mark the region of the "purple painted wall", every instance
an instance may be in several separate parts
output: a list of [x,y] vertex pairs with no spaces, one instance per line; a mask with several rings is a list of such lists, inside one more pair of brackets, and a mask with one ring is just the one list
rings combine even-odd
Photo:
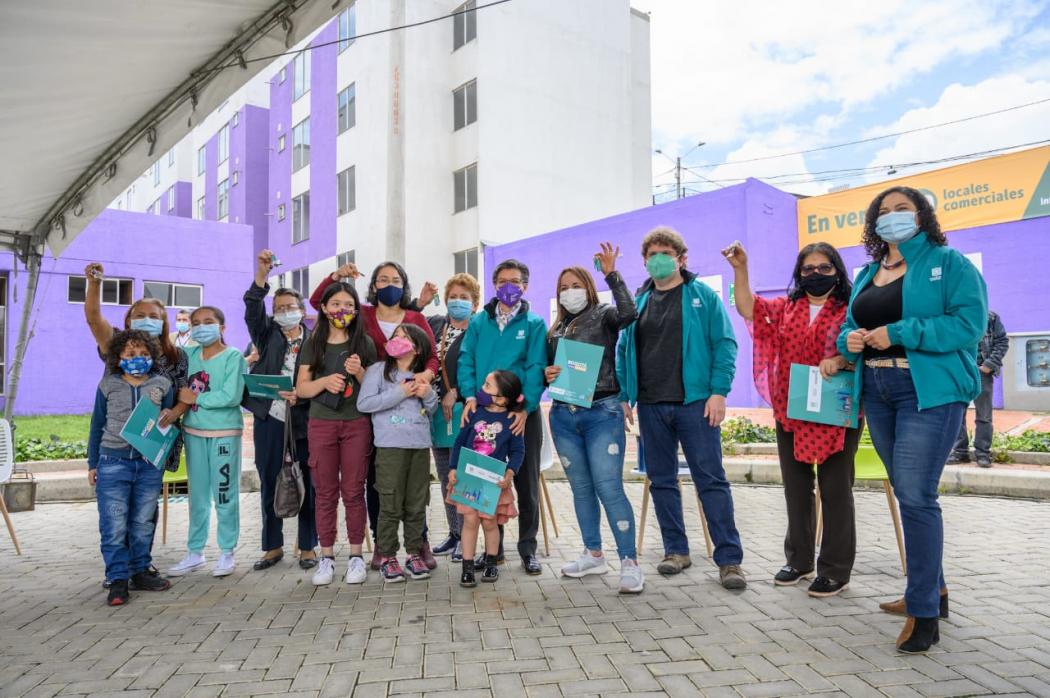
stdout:
[[[271,82],[268,137],[269,143],[269,165],[268,210],[271,214],[269,225],[269,246],[284,264],[284,269],[292,269],[309,262],[302,245],[293,253],[291,243],[292,206],[291,201],[291,168],[292,164],[291,109],[293,89],[293,79],[292,60],[285,67],[285,80],[281,82],[279,70]],[[285,210],[284,220],[279,220],[278,213],[281,204]],[[280,151],[280,142],[282,135],[285,140],[285,148]]]
[[205,187],[204,195],[205,201],[204,210],[205,220],[212,221],[217,220],[217,187],[218,181],[217,177],[218,155],[218,134],[216,133],[205,143],[205,173],[204,177]]
[[[81,233],[59,259],[45,258],[38,289],[33,332],[22,373],[17,405],[19,415],[85,413],[92,409],[95,388],[103,370],[84,318],[83,304],[67,302],[68,276],[81,276],[88,261],[99,261],[104,265],[106,278],[133,280],[133,300],[143,297],[143,280],[203,285],[203,302],[223,309],[227,316],[227,343],[242,348],[249,342],[243,319],[243,293],[252,280],[251,254],[252,231],[248,226],[197,221],[173,216],[158,216],[107,209]],[[10,254],[0,255],[0,273],[8,274],[9,284],[5,346],[6,370],[10,370],[28,274],[20,267],[15,281]],[[129,306],[103,305],[103,315],[115,326],[121,327]],[[152,248],[142,255],[133,254],[147,238]],[[174,314],[169,310],[169,323],[174,324]]]
[[172,212],[166,211],[167,214],[185,218],[192,218],[193,214],[192,187],[192,182],[182,181],[178,181],[175,185],[175,210]]
[[[602,241],[610,241],[621,246],[623,257],[617,265],[631,289],[639,287],[647,277],[641,257],[640,244],[646,232],[659,225],[670,226],[682,234],[689,249],[688,268],[701,276],[722,275],[722,298],[728,303],[732,270],[718,252],[738,238],[752,253],[752,283],[756,290],[781,291],[785,288],[797,250],[794,197],[755,180],[744,183],[705,194],[642,209],[535,237],[485,249],[485,266],[491,271],[500,260],[513,257],[530,265],[531,279],[526,297],[539,315],[550,321],[550,300],[555,296],[557,276],[564,267],[574,265],[591,269],[593,255]],[[751,345],[745,325],[733,308],[727,306],[739,345],[736,378],[727,402],[734,406],[753,406],[760,400],[753,386],[751,368]],[[491,280],[485,279],[486,297],[492,297]],[[597,281],[600,290],[606,290],[600,277]]]
[[239,167],[241,171],[238,196],[238,206],[242,208],[239,213],[241,222],[251,225],[254,230],[253,252],[266,247],[268,242],[270,215],[271,211],[268,206],[269,168],[268,134],[269,130],[269,109],[248,105],[243,108],[236,139],[237,155],[243,165]]

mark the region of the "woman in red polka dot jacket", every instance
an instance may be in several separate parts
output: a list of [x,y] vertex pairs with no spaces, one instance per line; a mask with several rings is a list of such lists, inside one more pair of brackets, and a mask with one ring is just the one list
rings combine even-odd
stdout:
[[722,252],[735,273],[735,307],[748,324],[754,342],[753,357],[754,382],[760,394],[773,408],[776,421],[777,444],[788,515],[788,528],[785,539],[786,565],[774,576],[775,585],[789,586],[814,576],[815,538],[815,512],[814,479],[818,479],[824,524],[816,575],[807,592],[813,597],[831,597],[848,588],[856,547],[854,503],[852,491],[855,457],[863,424],[851,429],[787,418],[787,408],[790,367],[793,363],[819,367],[821,374],[827,378],[848,367],[845,359],[836,348],[836,340],[846,316],[851,285],[841,257],[831,245],[821,242],[806,245],[797,256],[787,296],[765,298],[754,295],[750,287],[747,253],[738,241]]

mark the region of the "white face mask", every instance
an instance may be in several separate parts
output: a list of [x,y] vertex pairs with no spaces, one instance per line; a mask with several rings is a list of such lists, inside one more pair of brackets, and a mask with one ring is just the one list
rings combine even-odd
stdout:
[[559,299],[560,304],[571,314],[577,314],[586,308],[588,304],[587,291],[584,289],[570,288],[560,292]]
[[292,311],[284,313],[279,313],[274,315],[275,321],[284,329],[290,329],[299,325],[303,317],[303,313],[300,311]]

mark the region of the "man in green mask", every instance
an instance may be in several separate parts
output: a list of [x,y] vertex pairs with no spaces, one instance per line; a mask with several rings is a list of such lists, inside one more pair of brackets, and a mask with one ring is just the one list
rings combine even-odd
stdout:
[[678,447],[680,443],[708,522],[722,585],[729,589],[745,589],[747,581],[740,567],[743,553],[735,523],[732,496],[722,463],[720,425],[725,415],[725,401],[735,375],[736,342],[729,317],[716,293],[685,268],[687,248],[682,237],[671,228],[657,227],[642,241],[642,255],[650,277],[636,297],[638,319],[624,330],[617,348],[617,372],[622,391],[621,398],[629,407],[637,404],[647,474],[666,553],[657,570],[664,575],[676,575],[691,565],[678,482]]

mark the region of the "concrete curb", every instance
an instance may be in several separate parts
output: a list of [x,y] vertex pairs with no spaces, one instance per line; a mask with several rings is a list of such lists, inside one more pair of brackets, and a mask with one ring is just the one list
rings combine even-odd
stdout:
[[[971,467],[946,466],[940,482],[940,491],[943,493],[1025,498],[1050,500],[1050,472],[1001,468],[988,469]],[[26,464],[37,478],[37,502],[86,501],[94,500],[94,492],[86,480],[86,461],[48,461]],[[726,454],[724,463],[728,479],[735,484],[782,485],[779,464],[773,460]],[[259,488],[258,475],[253,461],[247,460],[242,464],[241,492],[256,492]],[[752,454],[775,455],[775,444],[749,444],[743,446]],[[644,476],[633,472],[637,463],[629,458],[625,464],[624,480],[630,482],[641,482]],[[543,474],[546,480],[565,480],[565,475],[557,459],[554,465]],[[882,481],[857,481],[856,487],[882,490]]]

